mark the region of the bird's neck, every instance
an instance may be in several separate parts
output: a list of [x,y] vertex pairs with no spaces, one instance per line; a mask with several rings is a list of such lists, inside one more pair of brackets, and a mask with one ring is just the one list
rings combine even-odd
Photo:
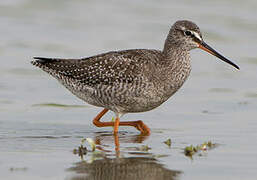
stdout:
[[169,42],[166,41],[164,48],[162,52],[163,58],[163,72],[166,73],[165,79],[168,84],[172,86],[181,87],[189,75],[191,70],[190,56],[189,51],[186,50],[180,47],[178,44]]
[[190,62],[190,56],[189,51],[183,48],[182,45],[180,45],[175,42],[170,42],[169,39],[167,39],[164,46],[162,53],[164,63],[167,68],[172,70],[173,71],[181,71],[181,69],[187,69],[191,67]]

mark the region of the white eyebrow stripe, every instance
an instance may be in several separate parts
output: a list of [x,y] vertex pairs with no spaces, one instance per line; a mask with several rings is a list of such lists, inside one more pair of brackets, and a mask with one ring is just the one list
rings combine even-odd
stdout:
[[198,33],[193,31],[190,32],[194,34],[194,35],[198,40],[202,41],[202,39]]
[[183,32],[184,31],[187,29],[183,26],[180,26],[180,28]]

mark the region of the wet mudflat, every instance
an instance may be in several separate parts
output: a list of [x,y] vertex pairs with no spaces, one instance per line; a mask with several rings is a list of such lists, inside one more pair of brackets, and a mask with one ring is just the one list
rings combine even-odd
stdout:
[[[257,23],[256,11],[257,3],[249,0],[242,2],[223,1],[218,2],[194,1],[167,2],[149,1],[140,1],[135,4],[129,1],[63,1],[8,0],[0,2],[0,38],[0,169],[1,177],[8,180],[19,179],[63,179],[67,180],[84,179],[229,179],[255,179],[256,171],[257,103],[257,74],[256,37]],[[118,137],[112,136],[112,128],[97,128],[92,125],[92,119],[101,109],[85,104],[66,90],[55,80],[29,63],[33,56],[79,58],[113,50],[137,48],[148,48],[161,49],[171,24],[180,19],[190,19],[200,26],[205,41],[241,67],[240,72],[234,69],[200,50],[191,51],[193,69],[190,77],[181,90],[167,102],[151,112],[125,115],[122,120],[143,120],[153,131],[149,137],[140,136],[135,129],[128,127],[121,127]],[[80,147],[83,138],[90,138],[94,140],[97,148],[94,152],[87,151],[82,157],[73,151]],[[198,151],[191,156],[185,156],[184,149],[192,145],[195,147],[209,141],[218,145],[213,148]],[[109,111],[103,120],[110,121],[114,115]],[[164,143],[168,139],[172,140],[170,146]],[[119,152],[114,142],[119,140]],[[90,150],[88,143],[82,144]]]

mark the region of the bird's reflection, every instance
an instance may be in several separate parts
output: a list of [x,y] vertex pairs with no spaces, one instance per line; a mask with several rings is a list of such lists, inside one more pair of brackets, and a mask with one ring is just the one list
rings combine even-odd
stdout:
[[73,176],[68,180],[126,180],[173,180],[178,178],[182,171],[171,170],[167,169],[154,158],[146,157],[130,157],[128,158],[105,158],[96,160],[91,163],[88,163],[84,161],[77,163],[72,167],[67,170],[77,173]]
[[97,134],[94,139],[96,144],[100,146],[96,147],[100,150],[105,151],[107,151],[103,148],[107,142],[112,142],[114,141],[115,146],[115,150],[117,154],[119,154],[120,148],[120,138],[123,144],[124,143],[141,143],[149,137],[150,136],[138,135],[127,135],[127,132],[121,132],[118,134],[114,134],[107,132],[100,132],[102,133],[97,133]]
[[[81,162],[75,163],[72,167],[68,169],[73,175],[66,179],[69,180],[133,180],[172,180],[177,179],[182,172],[180,171],[167,169],[159,162],[155,155],[139,148],[135,148],[135,144],[142,143],[148,136],[134,135],[130,135],[126,132],[122,132],[117,135],[107,132],[102,132],[100,133],[96,133],[94,140],[97,145],[98,152],[90,152],[87,154],[85,154],[85,158],[90,160],[82,160]],[[119,141],[121,141],[121,144],[131,143],[133,147],[123,147],[120,151]],[[113,139],[115,142],[115,150],[114,152],[113,145]],[[132,149],[133,153],[127,152]]]

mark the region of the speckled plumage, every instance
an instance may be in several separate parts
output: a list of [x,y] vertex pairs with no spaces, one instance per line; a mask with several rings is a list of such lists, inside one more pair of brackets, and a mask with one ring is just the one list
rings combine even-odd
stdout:
[[[142,121],[126,122],[119,122],[119,117],[126,113],[142,112],[151,110],[159,106],[175,93],[183,84],[189,76],[191,69],[189,51],[195,48],[200,48],[228,63],[238,69],[239,67],[206,44],[203,40],[200,30],[197,25],[189,21],[184,20],[182,21],[177,21],[171,28],[165,42],[163,50],[140,49],[136,49],[120,51],[114,51],[86,58],[78,59],[57,59],[36,57],[32,64],[39,67],[54,77],[75,95],[86,102],[93,105],[106,108],[102,112],[97,115],[93,122],[97,127],[114,126],[114,132],[117,133],[119,125],[128,126],[134,126],[144,134],[150,134],[150,130]],[[108,123],[100,122],[100,119],[109,109],[116,113],[116,118],[115,123]]]
[[[110,52],[86,58],[78,59],[57,59],[36,57],[32,64],[39,67],[54,77],[75,95],[90,104],[108,109],[113,111],[117,114],[140,112],[148,111],[157,107],[167,100],[171,96],[181,87],[189,75],[191,69],[189,51],[195,47],[194,43],[188,43],[185,39],[184,34],[180,31],[183,29],[190,29],[200,34],[199,28],[194,23],[187,21],[178,21],[172,26],[165,43],[163,50],[137,49]],[[177,28],[181,29],[178,31]]]

